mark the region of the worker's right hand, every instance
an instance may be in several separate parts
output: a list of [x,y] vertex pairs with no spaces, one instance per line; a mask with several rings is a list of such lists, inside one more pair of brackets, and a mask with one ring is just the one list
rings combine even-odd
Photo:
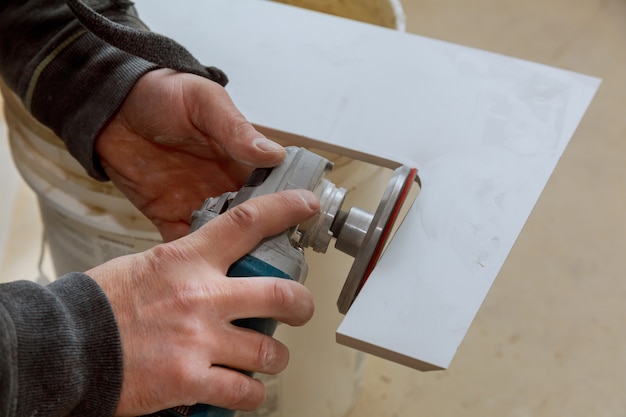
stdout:
[[256,198],[231,209],[209,222],[194,233],[139,254],[121,257],[88,271],[109,297],[120,331],[124,365],[122,390],[116,413],[120,416],[143,415],[176,406],[203,403],[239,410],[252,410],[261,405],[265,397],[264,383],[233,370],[238,369],[275,375],[286,367],[289,355],[286,347],[272,337],[231,324],[234,320],[253,317],[271,317],[290,325],[304,325],[312,316],[314,307],[311,293],[300,283],[280,278],[227,278],[226,273],[229,266],[256,246],[263,238],[274,235],[310,217],[319,210],[319,203],[314,194],[307,191],[293,190]]

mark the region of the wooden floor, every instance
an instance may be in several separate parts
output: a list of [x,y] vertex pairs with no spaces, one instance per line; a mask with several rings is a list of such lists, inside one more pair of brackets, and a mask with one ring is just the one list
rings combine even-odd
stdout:
[[440,417],[489,417],[626,416],[626,164],[626,3],[622,0],[526,0],[477,0],[470,2],[447,0],[402,0],[409,32],[522,58],[599,77],[603,83],[550,181],[449,370],[432,373],[419,373],[392,363],[370,358],[363,392],[349,417]]

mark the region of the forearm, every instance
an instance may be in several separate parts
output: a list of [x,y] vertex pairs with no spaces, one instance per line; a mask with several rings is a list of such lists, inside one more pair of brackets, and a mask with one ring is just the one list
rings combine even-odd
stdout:
[[[76,19],[63,0],[31,0],[27,1],[6,1],[0,8],[0,73],[9,87],[18,94],[29,111],[40,121],[51,128],[65,143],[68,149],[94,178],[103,180],[108,179],[94,154],[94,142],[101,129],[118,109],[137,80],[148,71],[158,66],[107,44],[85,29]],[[98,1],[95,9],[110,19],[126,26],[145,29],[128,2]]]
[[10,417],[33,415],[50,416],[110,416],[114,413],[120,394],[122,379],[122,354],[120,340],[115,319],[107,298],[98,285],[90,277],[74,272],[45,287],[26,281],[22,281],[0,285],[0,415]]

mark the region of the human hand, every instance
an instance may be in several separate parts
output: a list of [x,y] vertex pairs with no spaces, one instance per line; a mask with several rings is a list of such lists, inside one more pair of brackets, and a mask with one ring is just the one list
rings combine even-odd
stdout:
[[263,137],[236,108],[225,89],[217,83],[192,74],[179,73],[169,69],[157,69],[140,78],[117,113],[101,132],[95,144],[96,151],[105,170],[113,182],[156,226],[166,241],[173,240],[188,233],[192,211],[200,207],[206,198],[239,189],[254,167],[277,166],[285,157],[285,149]]
[[287,348],[276,340],[259,332],[235,326],[233,320],[255,317],[271,317],[291,325],[303,325],[313,316],[313,296],[303,285],[287,279],[263,277],[245,278],[227,278],[226,273],[229,266],[252,249],[265,237],[272,236],[310,217],[319,210],[319,202],[313,193],[302,190],[291,190],[252,199],[229,210],[183,238],[157,246],[145,252],[117,258],[87,272],[102,288],[109,298],[119,327],[123,354],[123,377],[122,390],[116,413],[120,416],[142,415],[175,406],[202,403],[246,411],[255,409],[264,402],[265,390],[263,383],[232,369],[275,374],[286,368],[289,354]]

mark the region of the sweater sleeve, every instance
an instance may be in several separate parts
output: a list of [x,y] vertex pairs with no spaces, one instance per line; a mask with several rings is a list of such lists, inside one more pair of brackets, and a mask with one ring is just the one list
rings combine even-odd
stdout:
[[4,0],[0,6],[0,73],[8,86],[21,98],[25,106],[38,120],[52,129],[64,142],[69,151],[81,164],[91,176],[99,180],[108,179],[94,151],[94,143],[100,131],[117,111],[137,80],[148,71],[162,67],[169,67],[180,71],[191,72],[224,84],[227,80],[224,74],[215,67],[202,67],[188,51],[170,39],[150,32],[138,17],[132,2],[125,0],[92,0],[87,3],[77,0],[68,0],[71,10],[66,4],[66,0]]
[[121,345],[113,312],[106,296],[99,286],[87,275],[73,272],[44,287],[29,281],[19,281],[0,285],[0,415],[8,417],[29,416],[112,416],[116,408],[121,388],[123,363]]
[[[92,177],[102,180],[108,179],[94,152],[94,142],[99,132],[120,106],[137,79],[157,65],[122,51],[104,42],[80,24],[63,0],[6,0],[0,8],[0,73],[8,86],[21,98],[25,106],[39,121],[48,126],[64,141],[68,150],[83,166]],[[121,7],[110,1],[98,1],[97,10],[124,25],[144,27],[131,6]]]

